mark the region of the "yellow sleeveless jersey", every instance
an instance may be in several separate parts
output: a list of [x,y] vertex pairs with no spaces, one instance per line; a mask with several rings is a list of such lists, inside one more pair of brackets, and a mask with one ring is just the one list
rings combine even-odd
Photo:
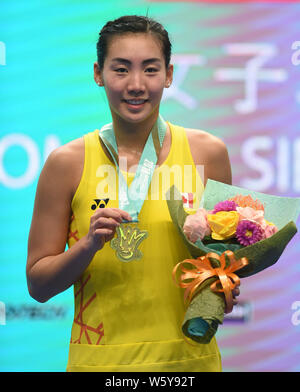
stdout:
[[[178,262],[191,257],[170,218],[166,200],[166,192],[173,183],[181,190],[185,208],[190,209],[197,208],[203,189],[203,185],[193,160],[184,128],[168,123],[172,139],[170,151],[164,163],[155,169],[146,199],[139,215],[139,229],[148,231],[148,236],[138,245],[143,257],[129,262],[122,262],[117,256],[110,243],[106,243],[102,249],[96,253],[93,259],[78,281],[74,285],[75,309],[69,351],[67,371],[130,372],[146,372],[221,371],[221,360],[215,338],[208,344],[189,344],[183,337],[181,326],[185,311],[183,299],[183,290],[175,286],[172,277],[172,270]],[[118,175],[114,166],[104,153],[99,140],[99,130],[84,135],[85,145],[85,159],[82,177],[72,202],[72,217],[68,242],[69,247],[88,233],[90,220],[96,208],[118,208]],[[128,185],[132,181],[134,174],[128,173],[127,177]]]

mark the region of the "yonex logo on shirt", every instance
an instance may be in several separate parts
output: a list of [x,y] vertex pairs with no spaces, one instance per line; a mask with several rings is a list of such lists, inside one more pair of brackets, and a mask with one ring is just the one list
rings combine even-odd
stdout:
[[108,203],[109,199],[107,198],[105,199],[94,199],[94,203],[91,205],[91,209],[94,210],[96,210],[98,208],[105,208]]

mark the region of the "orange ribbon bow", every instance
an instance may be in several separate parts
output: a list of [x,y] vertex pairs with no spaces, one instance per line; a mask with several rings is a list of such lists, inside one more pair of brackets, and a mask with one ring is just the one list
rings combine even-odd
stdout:
[[[250,262],[244,257],[238,260],[236,260],[233,252],[228,250],[219,255],[212,252],[196,259],[187,259],[177,264],[173,270],[173,279],[178,286],[186,289],[184,293],[184,300],[190,302],[200,285],[207,279],[215,276],[220,279],[212,283],[210,287],[213,292],[223,292],[225,296],[225,313],[231,313],[233,306],[233,302],[232,291],[236,286],[240,284],[240,280],[238,276],[232,272],[239,270]],[[176,282],[176,272],[180,266],[183,273],[180,277],[180,282]],[[219,267],[213,268],[211,264],[211,258],[218,260]],[[188,264],[192,265],[193,269],[186,269],[183,264]],[[226,259],[230,262],[226,268]],[[184,281],[189,280],[189,283]]]

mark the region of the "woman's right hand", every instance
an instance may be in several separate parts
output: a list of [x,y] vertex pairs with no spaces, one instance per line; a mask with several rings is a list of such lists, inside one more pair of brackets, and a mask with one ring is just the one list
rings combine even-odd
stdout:
[[98,208],[91,218],[88,233],[66,250],[66,241],[69,235],[69,225],[72,212],[71,207],[72,199],[80,181],[84,160],[84,142],[81,138],[60,147],[52,152],[47,159],[40,176],[37,188],[33,215],[29,234],[26,272],[29,294],[39,302],[45,302],[66,289],[76,282],[89,265],[96,252],[104,246],[105,242],[110,240],[114,236],[116,228],[123,220],[131,220],[129,214],[121,210],[112,208]]
[[105,243],[109,241],[114,237],[116,229],[122,222],[124,220],[131,221],[132,219],[130,215],[126,212],[120,209],[116,208],[98,208],[92,216],[90,220],[90,224],[89,231],[86,237],[87,242],[89,248],[95,252],[102,249]]

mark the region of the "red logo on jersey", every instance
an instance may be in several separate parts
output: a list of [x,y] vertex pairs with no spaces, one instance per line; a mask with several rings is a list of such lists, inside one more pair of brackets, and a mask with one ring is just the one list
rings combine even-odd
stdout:
[[182,193],[183,206],[186,208],[193,208],[194,198],[194,197],[193,193]]

